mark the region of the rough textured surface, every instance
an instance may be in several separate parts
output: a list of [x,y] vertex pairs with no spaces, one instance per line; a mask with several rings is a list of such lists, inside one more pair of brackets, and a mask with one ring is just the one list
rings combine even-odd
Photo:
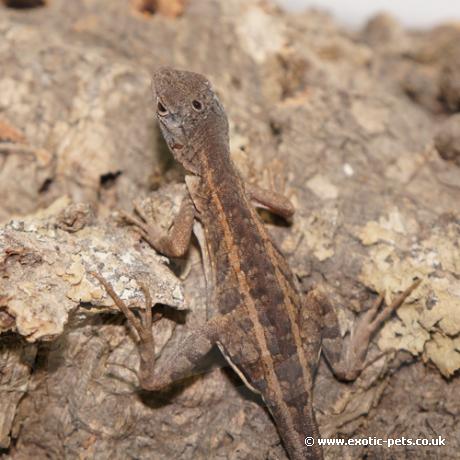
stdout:
[[4,327],[0,324],[0,333],[12,329],[31,342],[55,338],[62,334],[71,314],[85,303],[94,308],[104,305],[105,292],[90,273],[94,271],[105,273],[121,297],[130,302],[143,296],[135,281],[136,277],[151,286],[158,303],[179,307],[184,303],[180,282],[161,262],[161,258],[143,247],[135,248],[126,233],[114,228],[108,230],[106,226],[81,228],[77,233],[61,229],[63,220],[72,210],[64,198],[45,211],[23,220],[12,220],[0,233],[0,267],[1,271],[0,288],[3,298],[3,309],[14,318],[14,323]]
[[442,123],[435,138],[435,145],[441,157],[442,158],[447,161],[451,161],[455,164],[460,167],[460,114],[455,114]]
[[[33,10],[0,9],[0,222],[0,355],[0,442],[5,458],[263,458],[286,458],[270,418],[260,401],[248,393],[216,353],[209,357],[208,370],[160,395],[136,392],[136,348],[119,315],[115,315],[87,270],[102,269],[125,299],[142,302],[134,278],[145,275],[160,303],[190,310],[185,314],[162,306],[166,317],[155,325],[159,331],[158,349],[176,345],[184,331],[206,321],[204,282],[198,249],[192,247],[184,264],[170,264],[181,281],[163,265],[163,259],[133,236],[132,230],[110,218],[112,210],[131,209],[131,201],[161,186],[153,195],[154,216],[167,228],[183,187],[163,184],[177,181],[182,173],[173,165],[151,116],[150,75],[155,66],[167,64],[207,74],[219,92],[230,118],[232,153],[244,176],[267,187],[275,173],[286,175],[286,189],[298,211],[290,227],[272,225],[271,230],[306,288],[320,283],[337,305],[344,332],[348,331],[356,313],[370,305],[377,292],[384,291],[388,300],[419,275],[425,281],[375,340],[381,350],[397,350],[376,361],[353,386],[335,382],[324,362],[319,369],[315,395],[321,432],[343,436],[446,437],[447,447],[426,449],[328,448],[327,457],[455,458],[459,449],[460,287],[460,169],[458,161],[459,58],[460,29],[446,25],[425,33],[407,33],[388,16],[378,16],[361,33],[347,34],[323,13],[286,16],[265,2],[248,0],[170,2],[182,10],[172,14],[139,14],[139,4],[118,0],[54,1]],[[380,354],[376,345],[369,358]]]

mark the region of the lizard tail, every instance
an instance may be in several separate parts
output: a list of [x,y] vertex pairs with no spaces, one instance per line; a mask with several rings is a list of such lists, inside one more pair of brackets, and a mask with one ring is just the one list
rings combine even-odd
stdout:
[[[322,448],[318,443],[319,431],[311,402],[305,405],[299,402],[299,399],[305,398],[295,398],[297,402],[292,401],[293,405],[288,405],[288,410],[275,404],[270,404],[266,403],[276,423],[281,438],[290,460],[323,460],[323,453]],[[305,393],[304,397],[309,397]]]

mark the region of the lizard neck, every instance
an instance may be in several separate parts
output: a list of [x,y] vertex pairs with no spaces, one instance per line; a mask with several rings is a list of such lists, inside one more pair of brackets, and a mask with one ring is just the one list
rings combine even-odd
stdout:
[[222,199],[232,196],[235,198],[241,198],[245,197],[243,182],[237,170],[230,157],[230,153],[228,141],[220,136],[216,139],[209,139],[205,146],[201,149],[199,158],[201,167],[200,175],[202,180],[202,184],[208,196],[213,194]]

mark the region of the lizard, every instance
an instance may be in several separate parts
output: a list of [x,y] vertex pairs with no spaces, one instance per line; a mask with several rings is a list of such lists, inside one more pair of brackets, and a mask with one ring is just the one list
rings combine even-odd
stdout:
[[189,245],[195,218],[201,223],[204,233],[203,251],[209,259],[208,299],[220,312],[197,329],[188,332],[180,346],[172,355],[155,358],[152,313],[152,298],[147,286],[141,285],[145,299],[145,307],[136,314],[122,301],[108,281],[98,273],[93,273],[137,333],[140,364],[138,375],[140,385],[144,390],[158,391],[183,378],[215,344],[226,359],[249,388],[260,395],[272,416],[290,460],[323,458],[322,448],[317,443],[309,447],[304,446],[306,436],[317,440],[319,432],[313,408],[313,384],[321,349],[336,376],[342,380],[355,380],[364,367],[367,349],[373,335],[419,284],[418,279],[391,303],[382,307],[383,295],[360,318],[350,336],[348,348],[344,349],[336,315],[332,305],[321,291],[314,289],[302,294],[298,281],[281,252],[271,238],[252,202],[284,217],[292,216],[294,210],[289,200],[281,195],[245,183],[231,160],[229,142],[229,125],[225,110],[208,79],[201,74],[165,67],[157,70],[153,77],[157,119],[164,138],[175,159],[185,168],[187,192],[168,234],[162,234],[139,208],[142,220],[132,217],[128,219],[138,226],[143,238],[159,252],[170,257],[183,257]]

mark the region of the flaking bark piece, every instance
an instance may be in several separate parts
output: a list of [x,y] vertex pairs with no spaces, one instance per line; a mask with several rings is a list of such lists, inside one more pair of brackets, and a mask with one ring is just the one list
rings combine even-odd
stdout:
[[1,328],[0,333],[10,328],[31,342],[55,338],[62,333],[70,315],[79,308],[89,314],[113,309],[117,311],[103,289],[90,272],[97,271],[109,280],[118,294],[129,304],[142,305],[142,294],[137,281],[141,281],[149,287],[156,302],[178,308],[184,308],[181,283],[165,265],[165,258],[158,255],[145,244],[137,244],[125,227],[117,226],[112,220],[93,226],[85,226],[77,231],[68,232],[59,227],[59,217],[70,204],[64,197],[45,211],[23,219],[13,220],[0,230],[0,290],[2,301],[2,310],[14,319],[14,324]]
[[15,338],[10,337],[9,339],[0,342],[0,449],[9,447],[10,443],[10,433],[16,412],[16,408],[20,400],[28,390],[29,378],[32,367],[31,365],[36,355],[36,345],[21,343]]

